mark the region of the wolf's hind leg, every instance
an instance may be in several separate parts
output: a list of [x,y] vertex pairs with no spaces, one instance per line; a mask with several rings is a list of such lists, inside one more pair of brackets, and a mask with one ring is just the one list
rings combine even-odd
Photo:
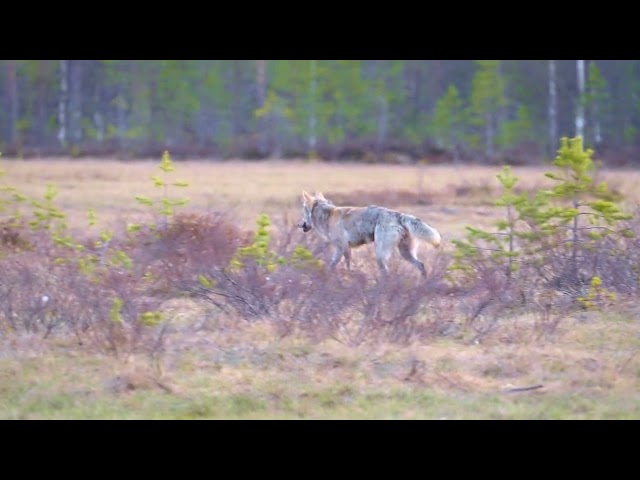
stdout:
[[384,274],[388,274],[388,261],[392,253],[394,245],[398,243],[400,236],[398,231],[392,228],[385,228],[379,225],[375,229],[374,236],[375,234],[375,246],[376,258],[379,268]]
[[427,273],[423,263],[416,258],[417,249],[418,245],[415,239],[411,237],[400,240],[398,246],[398,250],[402,257],[416,267],[420,272],[423,277],[427,277]]

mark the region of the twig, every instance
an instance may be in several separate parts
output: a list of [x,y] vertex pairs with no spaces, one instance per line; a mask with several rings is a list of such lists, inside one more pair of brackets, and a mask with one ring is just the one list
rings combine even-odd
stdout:
[[505,393],[515,393],[529,391],[538,389],[543,388],[543,384],[538,384],[536,385],[524,387],[517,387],[508,389],[503,392]]
[[[208,300],[215,306],[222,310],[224,313],[228,313],[225,307],[221,304],[212,299],[207,293],[218,294],[216,291],[208,289],[199,286],[197,287],[187,287],[186,290],[193,294],[200,296]],[[205,294],[202,290],[206,290]]]
[[616,368],[617,373],[622,373],[623,371],[628,365],[631,361],[640,351],[640,349],[635,349],[632,352],[624,362],[622,362],[620,366]]
[[440,373],[434,371],[433,373],[439,378],[443,379],[444,380],[452,386],[461,390],[461,391],[468,392],[468,389]]

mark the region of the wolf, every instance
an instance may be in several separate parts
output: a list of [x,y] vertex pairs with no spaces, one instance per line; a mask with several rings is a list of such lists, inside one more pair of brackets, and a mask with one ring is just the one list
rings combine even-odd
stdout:
[[414,216],[374,205],[364,207],[336,206],[324,197],[320,191],[312,195],[303,190],[302,218],[298,225],[305,233],[314,229],[336,247],[329,267],[334,268],[344,255],[348,271],[351,267],[351,248],[374,242],[377,263],[382,273],[386,275],[388,271],[388,261],[395,245],[403,258],[417,268],[424,278],[427,274],[423,263],[416,258],[419,238],[428,242],[438,249],[441,245],[441,236],[437,230]]

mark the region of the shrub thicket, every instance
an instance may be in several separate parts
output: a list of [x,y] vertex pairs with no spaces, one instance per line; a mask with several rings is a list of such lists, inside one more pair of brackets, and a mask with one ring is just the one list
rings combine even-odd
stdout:
[[153,213],[153,221],[116,232],[100,227],[96,214],[90,210],[88,230],[81,241],[67,228],[65,215],[56,204],[56,188],[48,185],[41,199],[30,198],[3,182],[6,176],[0,168],[0,334],[69,335],[84,345],[121,355],[139,351],[154,353],[162,349],[171,321],[163,305],[167,300],[188,297],[204,302],[219,315],[250,322],[270,321],[282,336],[297,332],[319,340],[330,337],[349,344],[377,341],[409,342],[447,334],[474,341],[492,331],[498,324],[524,312],[535,313],[541,332],[552,332],[561,318],[573,309],[606,309],[623,296],[637,296],[640,272],[640,224],[637,217],[624,213],[605,183],[595,183],[595,164],[579,138],[563,140],[552,170],[546,175],[553,185],[535,192],[516,193],[518,180],[509,166],[496,176],[503,191],[494,205],[505,213],[489,231],[468,226],[466,238],[453,240],[456,251],[432,253],[427,280],[416,279],[402,264],[395,265],[394,281],[378,281],[375,263],[364,264],[350,272],[325,268],[329,248],[318,235],[301,236],[294,223],[259,215],[254,233],[239,227],[229,212],[175,211],[189,200],[170,196],[172,187],[185,187],[186,183],[172,179],[175,169],[167,151],[159,165],[162,174],[151,179],[162,192],[158,199],[135,197]]

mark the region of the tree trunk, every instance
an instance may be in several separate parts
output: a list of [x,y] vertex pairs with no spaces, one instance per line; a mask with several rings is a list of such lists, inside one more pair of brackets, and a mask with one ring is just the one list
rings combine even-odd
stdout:
[[83,134],[82,129],[82,90],[83,68],[83,60],[70,60],[68,65],[69,77],[69,138],[77,145],[82,139]]
[[495,137],[500,133],[502,126],[506,123],[507,119],[506,99],[503,98],[506,93],[504,86],[504,61],[499,61],[496,68],[496,80],[500,86],[499,91],[500,98],[497,99],[496,112],[493,116],[494,120],[492,135],[492,146],[491,144],[492,154],[495,153]]
[[414,119],[418,118],[420,93],[419,88],[420,75],[419,68],[420,68],[418,60],[408,60],[405,72],[405,80],[407,100],[409,101],[410,111],[408,114],[409,118]]
[[556,65],[555,60],[549,60],[548,66],[549,68],[549,82],[548,86],[549,92],[548,115],[549,129],[549,152],[551,157],[555,156],[558,137],[558,130],[557,123],[558,119],[557,98],[557,88]]
[[[96,130],[96,140],[99,144],[103,143],[105,136],[105,118],[103,105],[104,91],[102,82],[98,81],[95,81],[93,92],[94,102],[94,108],[93,119]],[[99,61],[95,64],[96,78],[100,78],[100,76],[104,75],[104,68]]]
[[47,119],[48,115],[47,100],[49,89],[51,68],[52,64],[50,60],[40,60],[38,63],[38,72],[36,84],[36,96],[38,104],[34,129],[36,143],[42,146],[49,143],[47,132]]
[[493,146],[494,140],[494,133],[493,116],[490,112],[485,115],[485,154],[488,159],[492,158],[494,154],[494,150]]
[[128,128],[127,121],[127,107],[125,97],[125,89],[120,85],[118,88],[117,102],[116,109],[116,126],[118,143],[121,147],[125,144],[126,140],[126,133]]
[[231,91],[232,97],[231,105],[232,111],[232,134],[235,138],[241,133],[240,120],[240,92],[240,66],[238,60],[232,60],[232,73],[231,71],[232,79]]
[[310,73],[309,96],[310,96],[309,103],[309,116],[308,120],[309,124],[308,153],[309,158],[313,157],[315,154],[317,140],[316,133],[316,126],[317,122],[316,113],[316,101],[317,81],[316,74],[317,76],[316,60],[310,60]]
[[[266,60],[257,60],[256,71],[256,82],[257,92],[258,108],[263,108],[265,104],[267,95],[266,63]],[[258,123],[258,148],[261,155],[267,155],[268,146],[268,131],[270,123],[269,117],[273,114],[270,113],[260,119]]]
[[68,85],[68,60],[60,60],[60,89],[58,103],[58,139],[61,145],[65,148],[67,140],[67,121]]
[[432,108],[438,98],[439,98],[446,92],[447,86],[443,82],[443,68],[444,70],[443,60],[430,60],[429,63],[429,95],[431,104],[426,107],[428,108]]
[[257,60],[257,87],[258,101],[259,107],[263,107],[266,99],[266,60]]
[[594,142],[596,146],[600,145],[602,142],[601,124],[598,118],[599,114],[599,110],[597,106],[595,106],[594,109]]
[[[569,278],[572,283],[578,281],[578,257],[577,257],[579,245],[578,226],[578,215],[575,215],[572,224],[571,232],[572,236],[571,252],[570,269]],[[577,210],[579,207],[579,202],[575,193],[572,200],[573,208]]]
[[596,90],[595,86],[591,83],[591,88],[589,93],[592,100],[591,105],[591,122],[593,125],[594,145],[599,146],[602,142],[602,135],[600,117],[600,99]]
[[577,78],[578,94],[575,123],[575,135],[584,138],[585,114],[584,108],[585,88],[585,60],[577,60]]
[[384,95],[380,95],[378,98],[379,104],[378,126],[377,133],[377,148],[378,158],[381,162],[385,146],[386,137],[387,133],[388,119],[388,102]]
[[8,99],[9,121],[9,143],[14,144],[18,138],[18,117],[19,113],[18,104],[18,93],[17,70],[17,64],[16,60],[6,60],[6,79]]

